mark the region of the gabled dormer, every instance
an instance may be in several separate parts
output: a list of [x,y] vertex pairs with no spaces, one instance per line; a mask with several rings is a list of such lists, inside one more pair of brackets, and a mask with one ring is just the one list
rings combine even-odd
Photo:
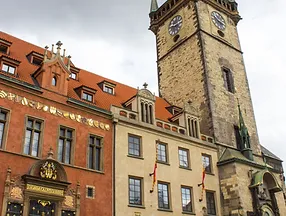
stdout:
[[14,58],[12,58],[8,56],[2,55],[0,59],[0,63],[1,71],[2,72],[6,74],[11,75],[17,77],[18,75],[17,69],[20,63],[20,61]]
[[103,81],[99,83],[98,82],[98,86],[102,89],[103,92],[113,95],[115,95],[115,90],[116,84],[112,83],[108,81],[105,80]]
[[31,52],[26,56],[29,62],[34,65],[39,66],[42,64],[44,57],[43,55],[34,51]]
[[90,87],[82,85],[83,86],[77,87],[79,88],[74,89],[77,94],[78,95],[80,99],[86,101],[90,103],[94,103],[95,101],[95,96],[96,90]]
[[65,50],[64,48],[63,55],[61,55],[61,48],[62,44],[60,41],[56,44],[57,46],[57,50],[55,54],[54,51],[54,45],[52,45],[52,49],[51,52],[48,52],[48,48],[46,45],[44,55],[43,62],[40,67],[32,76],[36,79],[38,83],[41,87],[61,94],[66,95],[67,95],[68,87],[68,83],[69,77],[71,73],[70,69],[71,65],[71,56],[65,57]]
[[0,37],[0,54],[3,53],[7,55],[9,55],[10,45],[11,47],[12,43],[4,39],[1,39]]

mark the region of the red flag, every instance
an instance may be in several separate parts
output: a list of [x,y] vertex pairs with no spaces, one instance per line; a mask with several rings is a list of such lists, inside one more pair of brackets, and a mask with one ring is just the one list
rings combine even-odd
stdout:
[[154,190],[154,189],[156,182],[157,177],[156,173],[157,167],[157,157],[158,153],[157,144],[156,145],[156,157],[154,166],[153,173],[149,174],[151,177],[153,174],[153,178],[152,189],[150,191],[151,194]]
[[202,178],[202,183],[200,184],[198,184],[198,186],[202,186],[201,197],[199,200],[200,202],[203,201],[203,196],[205,188],[205,184],[204,184],[206,172],[205,169],[205,167],[203,167]]

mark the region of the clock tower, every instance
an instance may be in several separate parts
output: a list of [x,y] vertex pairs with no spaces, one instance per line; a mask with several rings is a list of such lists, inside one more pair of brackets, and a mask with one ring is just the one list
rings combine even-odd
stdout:
[[[237,3],[233,0],[167,0],[159,9],[156,0],[152,0],[150,16],[150,29],[156,36],[159,95],[175,105],[183,107],[185,103],[189,102],[200,111],[200,129],[203,134],[214,137],[216,143],[231,146],[238,149],[242,148],[237,138],[239,122],[238,101],[239,101],[244,122],[248,129],[252,152],[255,154],[261,154],[252,104],[243,58],[237,31],[237,25],[240,19],[237,9]],[[248,152],[246,156],[251,158],[252,153]]]
[[[200,132],[205,135],[213,137],[218,150],[218,167],[221,192],[223,215],[265,215],[265,211],[269,211],[267,215],[279,215],[279,209],[285,209],[284,205],[278,206],[284,201],[278,181],[281,173],[276,171],[270,172],[262,159],[261,147],[259,142],[250,92],[237,30],[237,24],[241,18],[238,12],[236,0],[167,0],[162,6],[158,7],[157,0],[152,0],[150,15],[150,29],[156,36],[157,59],[159,95],[175,106],[185,107],[185,104],[189,103],[200,112]],[[210,190],[206,184],[206,190]]]

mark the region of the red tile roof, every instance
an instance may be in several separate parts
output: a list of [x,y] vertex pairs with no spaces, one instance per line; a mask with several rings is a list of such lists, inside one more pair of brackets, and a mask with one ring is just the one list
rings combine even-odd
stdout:
[[[68,97],[73,98],[77,100],[81,100],[80,98],[74,90],[74,89],[83,85],[88,86],[96,90],[95,99],[95,105],[98,107],[109,111],[112,104],[121,108],[123,103],[132,97],[137,94],[137,89],[131,87],[106,78],[90,72],[81,69],[79,75],[78,81],[71,79],[69,80]],[[17,79],[21,80],[30,84],[35,85],[33,81],[31,75],[40,67],[30,63],[26,56],[33,51],[39,53],[43,55],[45,50],[42,48],[5,33],[0,31],[0,38],[11,42],[12,44],[9,50],[9,56],[20,61],[21,62],[17,69],[18,76]],[[160,97],[156,97],[155,108],[155,112],[156,118],[164,121],[168,121],[168,118],[172,117],[172,114],[165,108],[171,105],[167,101]],[[115,91],[115,95],[113,95],[103,92],[97,84],[104,81],[110,82],[116,84]],[[0,53],[0,57],[5,54]]]

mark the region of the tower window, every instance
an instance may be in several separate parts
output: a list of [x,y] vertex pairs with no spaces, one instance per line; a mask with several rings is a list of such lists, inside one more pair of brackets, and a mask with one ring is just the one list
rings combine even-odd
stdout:
[[222,69],[223,73],[224,83],[226,88],[229,92],[234,93],[234,82],[232,74],[233,73],[229,70],[231,69],[224,68]]
[[52,80],[52,86],[56,86],[57,85],[57,81],[56,77],[53,77]]
[[188,124],[189,136],[197,138],[199,137],[198,132],[198,123],[197,119],[192,118],[188,118]]
[[152,104],[148,104],[144,102],[141,102],[141,120],[144,122],[148,123],[153,124],[153,106]]

